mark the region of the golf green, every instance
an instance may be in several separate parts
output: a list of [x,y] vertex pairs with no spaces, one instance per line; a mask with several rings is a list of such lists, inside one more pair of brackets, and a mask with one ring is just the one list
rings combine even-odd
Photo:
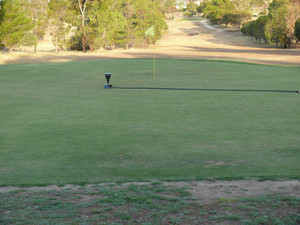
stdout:
[[[77,183],[81,184],[111,181],[178,180],[207,179],[238,179],[243,178],[284,179],[300,179],[300,94],[295,91],[300,89],[300,67],[283,67],[231,62],[199,60],[158,59],[156,63],[156,80],[153,80],[153,61],[149,59],[115,59],[114,60],[84,61],[63,63],[0,65],[0,185],[39,185]],[[106,72],[110,72],[113,89],[104,89]]]

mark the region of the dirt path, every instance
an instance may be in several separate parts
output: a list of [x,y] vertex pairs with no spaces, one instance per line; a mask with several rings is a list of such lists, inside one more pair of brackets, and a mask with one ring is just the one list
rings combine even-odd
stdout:
[[[300,66],[300,49],[287,49],[271,48],[267,45],[258,43],[244,36],[239,32],[231,32],[228,28],[227,30],[219,27],[212,27],[204,21],[197,20],[193,21],[182,20],[179,18],[173,21],[168,21],[169,29],[168,33],[157,43],[156,56],[163,58],[183,58],[206,59],[229,60],[269,64]],[[153,46],[147,49],[114,50],[106,51],[101,51],[93,53],[69,52],[66,51],[58,54],[55,53],[53,45],[51,43],[51,37],[48,37],[45,41],[41,42],[38,47],[39,53],[35,54],[31,53],[22,53],[18,52],[11,54],[0,54],[0,64],[17,63],[32,63],[55,62],[63,62],[77,60],[91,60],[111,58],[136,58],[153,57]]]

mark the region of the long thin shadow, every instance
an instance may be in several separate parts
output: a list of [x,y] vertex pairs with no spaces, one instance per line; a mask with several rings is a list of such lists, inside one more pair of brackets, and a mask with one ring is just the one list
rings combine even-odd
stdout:
[[231,92],[271,92],[290,93],[298,93],[300,92],[299,90],[295,91],[289,90],[266,90],[248,89],[208,89],[190,88],[176,88],[158,87],[119,87],[114,86],[112,87],[116,89],[120,89],[139,90],[172,90],[191,91],[212,91]]

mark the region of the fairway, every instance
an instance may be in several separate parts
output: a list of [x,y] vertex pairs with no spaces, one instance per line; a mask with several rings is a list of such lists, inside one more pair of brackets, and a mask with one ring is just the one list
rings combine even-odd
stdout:
[[[300,152],[300,94],[294,92],[300,89],[300,67],[287,67],[216,61],[200,60],[158,59],[156,63],[156,81],[153,80],[153,59],[114,59],[108,60],[60,63],[0,65],[0,185],[40,185],[76,183],[80,184],[113,181],[183,180],[259,178],[266,179],[300,179]],[[112,72],[111,84],[116,87],[125,87],[129,89],[116,88],[104,89],[106,72]]]

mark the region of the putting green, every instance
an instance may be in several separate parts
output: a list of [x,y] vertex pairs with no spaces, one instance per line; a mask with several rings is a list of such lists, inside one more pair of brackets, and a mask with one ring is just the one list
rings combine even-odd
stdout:
[[[0,185],[37,185],[79,183],[94,183],[108,181],[135,181],[159,179],[166,180],[215,179],[232,179],[257,177],[266,179],[293,178],[299,179],[300,169],[299,161],[300,139],[299,127],[300,123],[300,94],[293,92],[260,92],[265,90],[280,91],[295,91],[300,89],[300,67],[286,67],[215,61],[167,59],[159,59],[156,63],[156,81],[153,80],[153,61],[149,59],[116,59],[110,60],[39,64],[0,65]],[[164,89],[104,89],[106,72],[112,73],[111,82],[114,87],[143,87]],[[187,89],[215,89],[213,90],[180,90]]]

